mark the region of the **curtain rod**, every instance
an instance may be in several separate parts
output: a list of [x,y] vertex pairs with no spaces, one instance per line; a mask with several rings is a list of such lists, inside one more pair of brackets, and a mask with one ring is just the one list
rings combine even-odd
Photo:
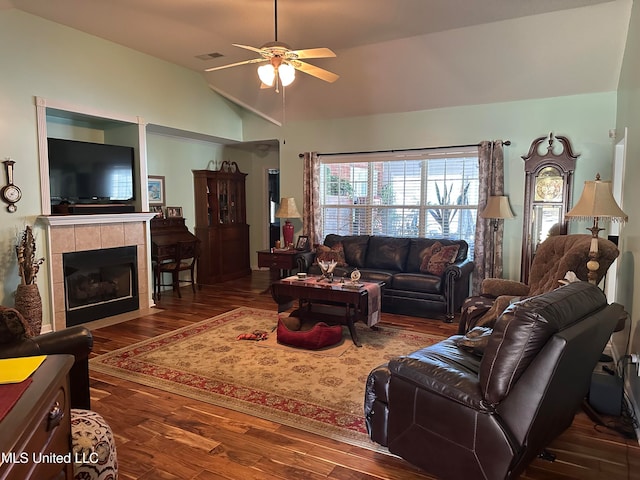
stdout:
[[[449,148],[465,148],[477,146],[480,146],[479,142],[478,144],[456,145],[452,146],[430,147],[403,149],[383,150],[371,151],[349,152],[318,153],[319,156],[344,155],[350,155],[378,153],[395,153],[416,151],[429,150],[435,150]],[[511,142],[510,140],[502,141],[503,146],[510,146]],[[300,153],[298,158],[303,158],[305,153]]]

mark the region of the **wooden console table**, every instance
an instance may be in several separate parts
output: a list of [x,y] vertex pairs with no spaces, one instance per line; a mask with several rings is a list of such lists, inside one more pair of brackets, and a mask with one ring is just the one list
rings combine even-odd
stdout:
[[68,373],[74,361],[72,355],[51,355],[46,358],[42,364],[32,375],[32,382],[0,423],[0,453],[6,456],[0,466],[0,480],[19,480],[64,479],[71,480],[73,476],[73,465],[71,461],[71,433]]
[[[291,250],[280,250],[276,251],[266,250],[261,250],[257,252],[258,254],[258,265],[260,268],[265,267],[270,268],[272,275],[272,279],[275,280],[286,276],[291,275],[292,271],[299,268],[298,264],[298,260],[307,256],[312,257],[314,253],[305,251]],[[306,263],[310,261],[309,257]]]

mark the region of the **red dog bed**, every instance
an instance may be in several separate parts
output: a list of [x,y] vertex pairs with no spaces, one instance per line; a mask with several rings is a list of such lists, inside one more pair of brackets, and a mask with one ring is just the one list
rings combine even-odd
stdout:
[[290,330],[279,317],[277,329],[277,341],[280,343],[301,348],[315,350],[334,345],[338,343],[342,340],[342,328],[339,324],[331,326],[323,322],[316,323],[310,330],[300,331]]

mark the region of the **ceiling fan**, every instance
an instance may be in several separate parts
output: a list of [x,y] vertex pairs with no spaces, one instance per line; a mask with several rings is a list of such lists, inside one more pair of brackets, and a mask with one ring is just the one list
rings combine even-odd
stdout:
[[275,41],[264,44],[259,48],[238,44],[233,44],[234,46],[258,53],[261,57],[244,61],[206,69],[205,71],[209,72],[229,68],[246,64],[265,63],[258,68],[258,75],[262,83],[261,88],[272,87],[275,83],[278,92],[278,83],[285,87],[291,84],[295,78],[295,71],[297,70],[331,83],[338,79],[339,75],[313,65],[300,61],[300,59],[337,57],[335,53],[328,48],[316,48],[300,50],[293,50],[286,44],[278,41],[277,22],[277,0],[274,0]]

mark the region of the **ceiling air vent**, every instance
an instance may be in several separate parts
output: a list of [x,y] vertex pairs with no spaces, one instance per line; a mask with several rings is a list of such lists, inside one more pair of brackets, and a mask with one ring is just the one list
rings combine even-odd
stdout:
[[219,58],[224,56],[224,55],[218,52],[215,52],[211,53],[198,55],[195,57],[201,60],[209,60]]

